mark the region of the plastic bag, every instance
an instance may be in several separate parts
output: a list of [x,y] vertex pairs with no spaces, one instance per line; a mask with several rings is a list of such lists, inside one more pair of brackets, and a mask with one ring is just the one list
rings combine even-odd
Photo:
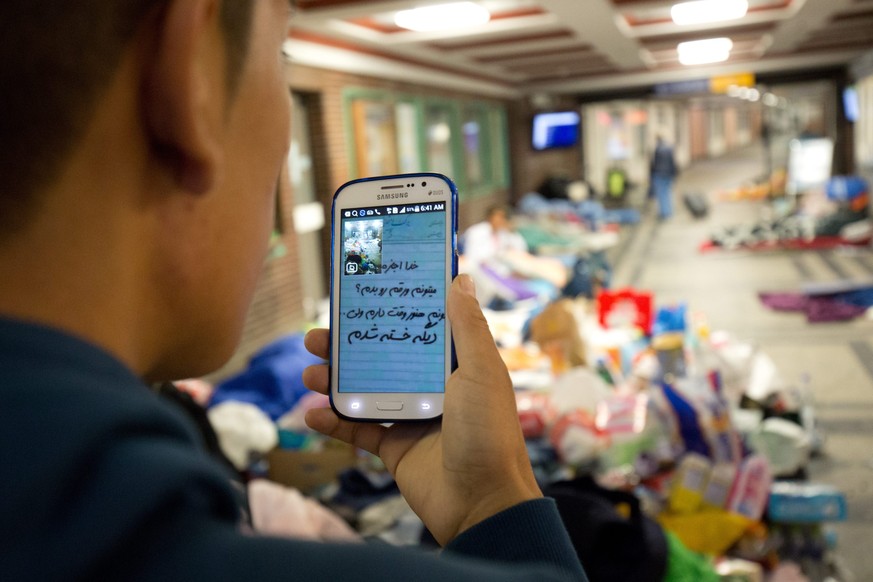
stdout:
[[729,548],[738,541],[749,526],[754,522],[745,516],[716,509],[706,509],[699,512],[681,515],[666,513],[659,515],[658,520],[664,528],[675,534],[688,549],[700,553],[712,555],[721,555]]
[[653,293],[626,288],[618,290],[601,292],[598,297],[598,313],[600,324],[604,327],[610,328],[635,326],[642,330],[646,335],[651,335],[653,320]]

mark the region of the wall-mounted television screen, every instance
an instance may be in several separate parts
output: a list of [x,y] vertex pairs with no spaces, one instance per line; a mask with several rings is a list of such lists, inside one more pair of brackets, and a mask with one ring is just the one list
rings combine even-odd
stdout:
[[536,114],[533,119],[532,134],[532,145],[535,150],[544,150],[556,148],[566,148],[576,146],[580,139],[580,127],[581,117],[579,113],[574,111],[565,111],[561,112],[549,112]]

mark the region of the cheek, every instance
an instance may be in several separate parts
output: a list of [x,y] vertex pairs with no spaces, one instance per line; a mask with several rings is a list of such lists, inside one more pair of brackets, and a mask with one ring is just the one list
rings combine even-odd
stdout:
[[291,133],[291,102],[290,91],[282,79],[279,85],[277,93],[278,97],[278,103],[276,117],[278,152],[278,164],[280,170],[283,167],[287,159],[288,152],[290,147]]
[[233,204],[239,213],[238,220],[249,223],[238,227],[247,231],[238,233],[238,243],[248,249],[249,256],[265,253],[274,224],[275,193],[281,170],[285,162],[290,139],[290,121],[291,109],[290,92],[285,81],[283,65],[271,43],[253,42],[248,71],[241,81],[236,104],[236,117],[233,121],[233,151],[227,156],[232,175],[233,189],[239,197]]
[[268,206],[271,214],[275,208],[275,190],[282,170],[286,162],[290,141],[291,103],[289,90],[279,69],[273,77],[272,81],[266,89],[260,101],[264,114],[260,143],[251,145],[264,156],[259,161],[267,166],[270,178],[269,190],[262,202]]
[[284,66],[280,60],[272,52],[268,55],[263,55],[262,60],[264,64],[259,102],[258,106],[265,117],[265,123],[264,130],[270,133],[269,143],[273,149],[279,163],[285,159],[290,140],[291,101],[290,90],[285,80]]
[[240,158],[246,160],[246,167],[242,167],[241,184],[248,193],[260,229],[267,237],[273,228],[274,220],[276,190],[282,168],[286,160],[290,137],[290,97],[283,80],[264,84],[264,88],[253,97],[258,117],[244,129],[245,141],[244,151],[240,152]]

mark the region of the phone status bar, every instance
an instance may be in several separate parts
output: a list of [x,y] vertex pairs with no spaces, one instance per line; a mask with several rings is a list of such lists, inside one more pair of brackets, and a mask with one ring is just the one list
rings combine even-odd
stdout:
[[442,202],[436,203],[399,205],[395,206],[386,206],[352,209],[347,209],[341,212],[345,218],[369,218],[399,215],[404,214],[426,213],[437,212],[445,212],[446,203]]

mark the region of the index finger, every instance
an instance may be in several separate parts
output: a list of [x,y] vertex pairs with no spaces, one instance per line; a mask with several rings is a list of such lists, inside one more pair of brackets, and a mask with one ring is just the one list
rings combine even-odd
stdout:
[[492,380],[492,370],[504,368],[504,363],[499,354],[488,324],[476,298],[472,280],[466,275],[459,275],[452,285],[448,300],[448,315],[452,328],[452,335],[456,348],[456,353],[459,367],[468,377],[480,373],[487,377],[480,378],[485,382]]

